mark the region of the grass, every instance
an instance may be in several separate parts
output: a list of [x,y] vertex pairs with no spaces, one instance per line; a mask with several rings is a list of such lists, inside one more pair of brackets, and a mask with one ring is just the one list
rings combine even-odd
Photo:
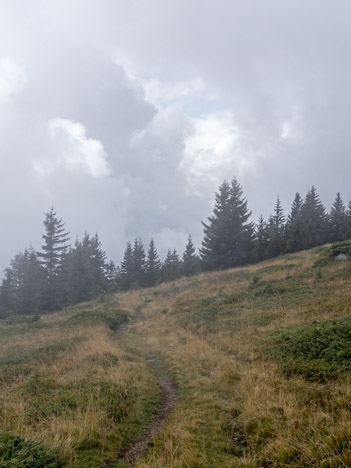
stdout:
[[[109,457],[117,459],[118,451],[140,433],[157,406],[159,392],[153,372],[140,357],[127,353],[111,335],[111,331],[128,319],[128,315],[116,306],[116,299],[110,299],[68,309],[59,313],[41,317],[33,322],[3,321],[0,339],[0,422],[2,432],[9,438],[5,445],[0,443],[0,466],[53,466],[96,467]],[[9,449],[12,443],[19,447],[18,453]],[[31,457],[39,462],[28,461]]]
[[[28,373],[5,374],[0,383],[0,424],[3,432],[25,439],[55,452],[60,462],[73,467],[101,466],[103,460],[109,460],[110,466],[128,466],[117,457],[143,430],[157,409],[160,396],[155,373],[148,359],[156,356],[177,386],[178,398],[176,406],[145,454],[136,461],[137,468],[158,467],[182,468],[187,467],[336,467],[351,466],[351,381],[350,362],[351,336],[351,260],[335,260],[340,250],[349,248],[347,243],[284,256],[256,265],[219,272],[202,274],[145,290],[134,291],[69,308],[57,314],[45,315],[22,324],[3,320],[0,334],[0,366],[11,369],[19,365],[28,366]],[[129,323],[126,331],[114,339],[111,332],[122,323]],[[44,353],[48,346],[62,346],[62,351]]]

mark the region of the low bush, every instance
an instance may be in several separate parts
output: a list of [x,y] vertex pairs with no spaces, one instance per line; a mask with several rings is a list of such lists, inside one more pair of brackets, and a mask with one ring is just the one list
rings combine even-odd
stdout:
[[316,322],[298,327],[285,329],[271,333],[266,339],[265,347],[268,354],[281,362],[283,372],[286,376],[301,375],[308,380],[314,380],[323,382],[329,379],[335,378],[342,373],[351,370],[351,317],[347,317],[339,320],[332,320],[321,322]]
[[45,447],[41,444],[30,440],[25,439],[16,435],[12,435],[7,433],[2,433],[0,436],[0,467],[5,468],[59,468],[63,466],[63,464],[60,460],[56,451]]
[[120,326],[128,321],[128,316],[126,312],[118,309],[116,310],[84,310],[77,313],[71,317],[66,321],[66,325],[70,326],[74,325],[93,325],[104,324],[108,326],[111,330],[116,330]]

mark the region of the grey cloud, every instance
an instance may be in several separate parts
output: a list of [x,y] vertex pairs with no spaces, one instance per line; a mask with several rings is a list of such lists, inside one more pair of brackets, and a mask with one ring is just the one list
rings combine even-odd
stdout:
[[[0,193],[4,249],[0,250],[0,267],[4,267],[17,250],[32,242],[39,247],[42,228],[42,213],[54,205],[74,236],[86,230],[99,232],[109,255],[119,261],[127,239],[140,236],[147,242],[152,235],[159,240],[161,251],[166,249],[167,239],[181,250],[187,233],[191,231],[197,244],[201,238],[201,220],[210,214],[214,191],[223,179],[238,176],[255,216],[269,213],[279,192],[287,212],[296,190],[304,194],[312,184],[316,185],[324,201],[329,205],[338,189],[346,201],[351,198],[349,185],[351,131],[350,127],[351,33],[349,26],[351,7],[349,1],[289,0],[184,1],[140,1],[84,0],[52,2],[29,0],[20,3],[5,0],[0,7],[0,58],[12,58],[24,71],[27,81],[0,106],[0,152],[1,174]],[[186,143],[197,132],[196,121],[178,97],[152,102],[146,100],[143,83],[152,78],[168,91],[200,79],[215,95],[213,107],[229,114],[238,135],[224,156],[216,149],[205,157],[217,160],[207,166],[200,150],[197,163],[203,170],[190,175],[193,161],[187,159]],[[96,178],[86,171],[71,171],[64,163],[45,174],[36,173],[32,162],[56,160],[59,150],[69,151],[67,142],[51,138],[48,124],[54,119],[62,119],[85,126],[87,139],[97,140],[106,154],[111,174]],[[204,106],[197,118],[218,117]],[[194,100],[207,99],[194,90]],[[191,103],[191,92],[186,91],[187,103]]]

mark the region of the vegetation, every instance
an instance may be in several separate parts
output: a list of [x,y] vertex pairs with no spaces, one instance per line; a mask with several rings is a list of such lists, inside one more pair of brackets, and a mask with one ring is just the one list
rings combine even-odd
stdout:
[[[186,277],[150,288],[103,296],[98,300],[40,316],[16,316],[2,320],[0,338],[0,419],[3,433],[42,449],[47,461],[74,467],[127,466],[122,457],[132,440],[137,440],[157,412],[160,394],[154,362],[158,361],[177,386],[178,396],[176,406],[148,446],[148,450],[136,460],[136,467],[226,466],[230,467],[291,466],[349,466],[351,462],[351,380],[350,363],[351,321],[351,256],[338,261],[338,255],[351,249],[351,242],[343,242],[298,253],[289,254],[246,267]],[[16,466],[18,455],[5,448],[0,466]],[[128,325],[123,333],[111,334],[120,324]]]

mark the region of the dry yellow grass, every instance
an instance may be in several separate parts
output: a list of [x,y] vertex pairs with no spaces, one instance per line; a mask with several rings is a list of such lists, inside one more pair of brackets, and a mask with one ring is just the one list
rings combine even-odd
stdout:
[[[318,321],[351,316],[351,279],[344,264],[328,265],[321,273],[311,268],[319,254],[315,250],[283,257],[240,269],[202,274],[152,288],[115,295],[106,307],[120,307],[141,320],[134,321],[115,341],[105,326],[77,326],[67,329],[61,325],[78,310],[84,310],[85,305],[41,318],[50,327],[14,337],[9,348],[10,339],[0,340],[0,357],[7,356],[10,349],[21,347],[34,350],[61,339],[78,339],[73,352],[64,353],[52,362],[38,362],[35,369],[61,387],[95,381],[111,382],[125,389],[133,388],[139,400],[145,392],[155,392],[157,387],[147,360],[156,356],[164,361],[178,388],[178,401],[176,407],[147,451],[135,464],[140,468],[226,467],[295,466],[335,467],[351,466],[350,436],[351,432],[351,376],[346,373],[327,383],[311,382],[299,377],[285,378],[278,363],[264,355],[262,341],[272,331]],[[96,452],[102,451],[114,425],[109,414],[92,398],[66,415],[52,415],[29,425],[26,418],[29,402],[22,392],[28,377],[20,376],[0,383],[0,422],[2,426],[59,449],[71,466],[84,466],[77,456],[78,448],[98,440]],[[271,284],[292,288],[292,293],[275,295],[273,301],[263,287]],[[100,358],[113,355],[118,365],[102,365]],[[257,287],[262,287],[262,299],[254,294]],[[141,404],[138,399],[136,406],[140,412]],[[120,443],[117,430],[116,444]],[[99,307],[97,303],[88,307]]]

